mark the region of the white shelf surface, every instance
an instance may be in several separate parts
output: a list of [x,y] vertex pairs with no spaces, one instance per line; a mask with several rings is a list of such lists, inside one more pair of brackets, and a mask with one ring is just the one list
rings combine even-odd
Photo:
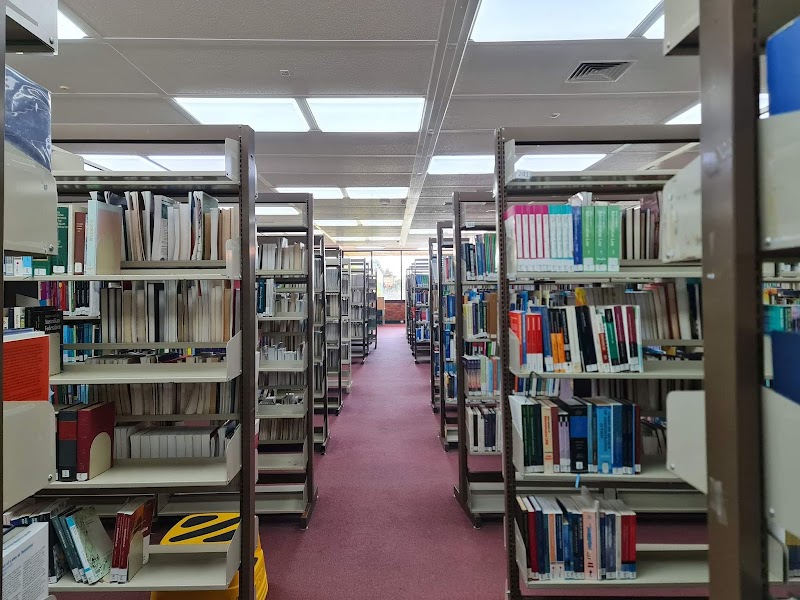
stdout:
[[[679,482],[681,478],[669,469],[664,461],[658,457],[646,457],[643,463],[641,473],[633,475],[619,475],[595,473],[536,473],[522,474],[517,471],[516,478],[518,482],[533,482],[562,481],[566,483],[573,483],[579,476],[581,481],[594,483],[605,482],[615,482],[622,485],[626,483],[633,484],[650,484]],[[515,443],[519,441],[515,431],[514,433]]]
[[273,452],[263,451],[258,453],[257,462],[257,470],[260,472],[300,472],[305,471],[307,462],[307,449],[304,444],[303,451],[299,452]]
[[257,318],[258,322],[267,322],[290,321],[302,321],[307,319],[307,315],[304,313],[297,314],[289,314],[270,316],[258,316]]
[[[56,420],[52,405],[44,400],[33,402],[3,402],[3,507],[4,511],[47,486],[56,475],[55,445],[56,433]],[[22,455],[26,460],[19,460]]]
[[704,376],[703,361],[670,360],[666,361],[654,360],[644,360],[644,372],[594,373],[583,372],[579,373],[537,373],[510,369],[513,374],[520,377],[527,377],[533,375],[545,379],[641,379],[645,380],[660,379],[673,379],[702,380]]
[[113,274],[87,275],[63,274],[28,276],[7,276],[3,279],[10,282],[31,281],[37,282],[52,281],[173,281],[200,280],[218,280],[239,279],[240,277],[223,271],[210,269],[196,269],[187,268],[169,271],[161,269],[132,269]]
[[259,404],[256,407],[256,418],[303,418],[307,413],[305,403],[297,404],[277,404],[273,405]]
[[621,266],[619,271],[615,272],[547,272],[543,271],[510,273],[508,278],[511,283],[528,283],[538,281],[551,281],[581,283],[594,283],[636,281],[649,281],[661,279],[680,278],[702,278],[702,267],[698,264],[662,263],[658,261],[642,261],[639,265]]
[[211,363],[121,364],[97,364],[91,363],[65,364],[62,373],[50,376],[50,385],[73,385],[84,384],[97,385],[159,383],[216,383],[230,381],[241,374],[241,331],[226,344],[226,357],[224,361]]
[[98,582],[92,585],[75,582],[70,572],[65,574],[58,583],[49,585],[49,591],[57,593],[124,592],[174,591],[179,592],[223,591],[227,589],[240,564],[241,549],[240,532],[238,529],[229,543],[168,546],[150,545],[150,559],[130,581],[124,584],[107,582]]
[[297,360],[293,361],[285,360],[266,360],[262,358],[259,362],[258,369],[259,372],[303,372],[306,368],[307,365],[305,360]]
[[297,277],[306,276],[305,270],[294,270],[285,269],[281,270],[256,270],[256,277],[279,277]]

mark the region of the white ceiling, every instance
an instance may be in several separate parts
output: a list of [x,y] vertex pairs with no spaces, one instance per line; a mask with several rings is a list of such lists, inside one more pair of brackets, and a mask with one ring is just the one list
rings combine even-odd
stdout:
[[[317,218],[410,218],[411,229],[427,229],[452,216],[448,203],[453,191],[491,190],[491,175],[418,177],[413,170],[430,156],[430,139],[436,139],[435,154],[493,154],[493,130],[499,126],[661,124],[699,99],[699,67],[696,57],[662,57],[661,41],[638,38],[603,41],[467,44],[458,74],[459,46],[451,46],[464,19],[468,30],[476,0],[336,0],[238,0],[221,4],[218,0],[139,0],[131,3],[102,0],[61,0],[61,7],[93,37],[85,40],[61,41],[59,56],[8,55],[7,63],[52,90],[54,123],[114,123],[161,124],[194,122],[170,97],[177,95],[220,96],[427,96],[431,133],[352,134],[310,133],[257,133],[257,160],[262,191],[279,186],[408,186],[419,190],[419,202],[391,201],[318,200],[314,207]],[[611,155],[593,167],[597,169],[638,169],[665,158],[674,146],[604,148]],[[589,60],[632,60],[633,66],[616,83],[565,83],[577,64]],[[347,228],[325,228],[332,236],[400,236],[400,228]],[[405,248],[426,247],[428,236],[409,236]],[[662,167],[680,167],[691,154],[663,163]],[[447,107],[440,129],[436,111]],[[289,69],[291,77],[282,77],[280,70]]]

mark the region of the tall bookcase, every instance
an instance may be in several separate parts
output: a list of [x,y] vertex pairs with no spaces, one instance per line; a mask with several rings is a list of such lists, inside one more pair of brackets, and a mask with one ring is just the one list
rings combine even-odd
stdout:
[[[151,548],[151,560],[126,584],[99,582],[91,586],[76,583],[69,573],[50,586],[51,592],[172,591],[226,590],[237,568],[240,572],[241,597],[252,599],[256,533],[254,485],[256,474],[256,456],[253,450],[256,420],[256,363],[255,315],[253,310],[239,310],[238,332],[226,343],[220,341],[202,344],[186,342],[138,343],[138,349],[159,350],[197,348],[226,348],[226,361],[212,364],[100,364],[96,363],[66,364],[62,373],[50,377],[51,386],[82,385],[86,386],[232,382],[239,396],[239,412],[192,415],[191,420],[213,423],[232,419],[239,423],[224,458],[187,460],[117,460],[112,468],[86,481],[53,481],[38,492],[43,496],[68,497],[77,503],[91,503],[103,497],[117,498],[117,507],[130,494],[158,495],[157,516],[195,512],[179,506],[183,497],[199,498],[206,494],[222,500],[229,511],[240,513],[244,524],[232,542],[217,552],[188,560],[186,553],[165,553],[157,547]],[[55,172],[59,202],[67,204],[85,203],[91,191],[123,192],[141,189],[185,199],[188,192],[203,191],[236,207],[241,225],[239,239],[228,242],[226,261],[179,261],[141,264],[121,263],[119,272],[100,275],[43,275],[28,277],[5,277],[6,284],[25,286],[47,282],[101,282],[125,286],[129,282],[226,282],[239,289],[240,307],[255,306],[255,261],[249,250],[255,243],[255,213],[256,177],[254,158],[255,133],[249,127],[166,125],[155,128],[118,125],[70,125],[53,127],[53,142],[61,146],[89,144],[118,152],[121,148],[148,145],[188,147],[225,147],[226,169],[218,172]],[[145,422],[167,422],[187,420],[186,414],[134,415],[135,420]],[[87,350],[137,349],[136,344],[106,343],[83,344]],[[215,510],[203,501],[201,510]],[[55,214],[42,216],[55,220]]]
[[[702,236],[689,241],[690,251],[702,253],[704,290],[705,390],[692,396],[671,396],[668,404],[670,464],[675,473],[708,495],[710,597],[714,600],[742,600],[797,595],[797,585],[772,587],[777,572],[779,585],[783,580],[787,548],[781,532],[800,535],[796,496],[796,434],[799,415],[797,403],[773,390],[772,364],[795,365],[797,357],[774,353],[761,292],[766,282],[785,283],[793,279],[763,268],[765,262],[779,261],[796,262],[798,253],[796,204],[798,111],[781,113],[774,104],[761,120],[759,91],[764,91],[764,41],[800,14],[800,2],[757,2],[753,0],[709,0],[697,3],[666,3],[664,54],[700,55],[702,120],[699,163],[682,171],[682,202],[677,203],[677,215],[695,223],[702,213]],[[769,55],[770,86],[796,83],[779,80],[782,60],[797,60],[792,56]]]
[[338,415],[342,409],[343,397],[343,369],[344,365],[343,348],[343,337],[345,326],[345,322],[349,320],[349,314],[345,314],[342,293],[343,278],[342,265],[342,254],[340,249],[335,247],[327,247],[326,252],[326,281],[325,290],[328,309],[326,313],[326,344],[327,364],[326,368],[327,386],[327,410]]
[[[517,493],[532,494],[564,489],[576,484],[576,473],[547,473],[523,474],[516,471],[513,445],[521,443],[512,423],[509,405],[513,375],[509,367],[509,309],[512,289],[518,286],[536,286],[542,284],[568,284],[639,283],[672,278],[700,278],[703,269],[696,263],[667,264],[657,260],[622,262],[619,272],[513,272],[509,258],[509,239],[505,229],[506,210],[513,204],[556,198],[565,200],[576,193],[588,191],[605,198],[626,194],[645,194],[660,190],[676,172],[600,172],[529,174],[506,171],[514,163],[517,149],[553,145],[632,144],[688,144],[697,140],[698,128],[691,126],[567,127],[499,129],[496,135],[496,201],[499,256],[499,343],[504,374],[501,395],[503,415],[503,470],[505,474],[505,524],[509,598],[522,598],[524,590],[537,590],[536,598],[550,590],[590,589],[594,586],[608,587],[610,582],[574,581],[530,581],[522,577],[519,565],[525,562],[522,539],[514,519],[508,517],[515,511]],[[598,473],[580,473],[580,484],[603,492],[605,497],[620,498],[637,513],[704,512],[705,504],[695,491],[668,468],[664,456],[657,461],[646,462],[640,475],[614,475]],[[611,583],[630,594],[634,588],[658,585],[670,588],[701,585],[708,582],[706,547],[663,544],[637,544],[638,577]],[[521,376],[547,380],[600,380],[604,379],[669,380],[703,380],[703,361],[646,361],[642,372],[618,373],[516,373]],[[643,345],[697,346],[703,343],[697,340],[643,340]]]
[[436,371],[438,392],[436,400],[436,411],[439,415],[439,439],[445,452],[458,447],[457,407],[455,397],[449,392],[454,385],[457,356],[449,356],[445,345],[449,346],[454,333],[455,316],[449,316],[446,307],[448,300],[452,306],[454,294],[455,279],[446,273],[444,267],[445,257],[453,257],[453,241],[449,234],[452,228],[452,221],[438,222],[435,254],[435,261],[431,261],[430,281],[436,280],[435,286],[431,285],[430,303],[432,319],[436,320],[436,327],[431,332],[432,344],[435,337],[438,347],[438,352],[433,352],[437,367]]
[[417,259],[408,268],[406,274],[406,301],[407,323],[407,336],[415,362],[431,359],[430,324],[429,314],[430,310],[428,293],[429,289],[429,282],[417,279],[424,276],[429,278],[429,267],[427,259]]
[[377,274],[371,269],[367,277],[367,313],[368,322],[367,326],[368,332],[368,346],[372,345],[373,349],[377,349],[378,322],[377,285]]
[[[258,463],[258,478],[255,483],[257,513],[267,515],[286,515],[298,517],[302,528],[307,528],[317,497],[313,465],[315,437],[314,424],[315,377],[323,366],[324,356],[317,355],[318,338],[324,335],[324,319],[318,319],[315,300],[325,289],[315,284],[318,241],[324,256],[324,241],[319,237],[315,240],[313,224],[313,197],[309,194],[260,193],[257,202],[270,207],[290,206],[299,212],[297,216],[282,219],[268,225],[258,224],[258,234],[268,239],[285,238],[293,243],[303,244],[305,248],[304,263],[301,269],[256,270],[258,279],[274,280],[276,294],[304,294],[305,304],[300,312],[258,317],[258,335],[271,343],[286,338],[302,339],[306,349],[302,360],[291,361],[258,359],[258,393],[268,399],[258,401],[256,415],[261,420],[278,420],[292,423],[275,427],[279,434],[273,439],[259,440]],[[282,431],[297,432],[300,437],[287,439]],[[293,402],[298,396],[301,402]]]
[[468,276],[464,243],[478,233],[496,233],[496,223],[488,220],[487,206],[494,206],[494,194],[486,192],[455,192],[453,196],[454,217],[452,242],[455,250],[455,269],[454,292],[456,308],[455,315],[455,346],[458,357],[456,368],[455,402],[457,406],[457,433],[459,456],[459,483],[454,489],[455,496],[475,527],[480,527],[483,517],[498,517],[504,514],[503,480],[501,460],[497,459],[480,470],[470,470],[470,455],[499,456],[499,451],[474,451],[471,445],[471,437],[468,433],[467,408],[489,409],[500,410],[499,396],[494,394],[467,393],[465,363],[462,358],[467,351],[467,344],[497,343],[497,335],[492,334],[476,337],[465,332],[464,297],[468,291],[496,293],[498,288],[497,271],[480,276]]
[[341,294],[342,326],[341,366],[342,372],[342,392],[349,394],[353,386],[352,373],[352,330],[350,310],[352,296],[351,265],[352,259],[343,256],[341,260],[342,264],[341,273],[341,282],[342,290]]
[[368,319],[367,287],[369,271],[367,260],[363,258],[352,258],[350,262],[350,280],[351,288],[350,305],[351,355],[353,359],[360,359],[363,364],[369,354]]
[[314,351],[315,372],[314,385],[314,412],[315,416],[314,431],[314,447],[316,452],[325,453],[330,436],[328,415],[330,406],[329,402],[328,371],[330,367],[328,352],[328,333],[327,326],[329,315],[336,305],[330,302],[331,297],[327,293],[326,245],[324,236],[320,234],[314,236],[314,274],[315,318],[314,322],[316,343]]
[[439,319],[438,280],[438,253],[436,236],[428,239],[429,270],[430,274],[429,296],[432,309],[430,317],[431,356],[430,367],[430,399],[432,411],[437,415],[440,409],[439,404],[439,371],[440,367],[439,356],[439,333],[438,329]]

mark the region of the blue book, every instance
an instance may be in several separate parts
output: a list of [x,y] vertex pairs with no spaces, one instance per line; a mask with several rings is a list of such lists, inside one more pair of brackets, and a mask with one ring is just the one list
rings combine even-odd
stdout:
[[598,473],[607,474],[612,474],[614,465],[613,422],[612,408],[611,405],[601,400],[593,399],[594,407],[596,414],[596,423],[597,463]]
[[619,402],[611,401],[612,412],[613,460],[613,474],[623,474],[623,447],[625,437],[623,433],[624,418],[623,413],[623,405]]
[[573,232],[573,258],[574,270],[577,272],[583,272],[583,254],[582,219],[582,206],[572,206]]
[[772,340],[772,351],[773,373],[772,388],[778,393],[795,402],[800,404],[800,371],[797,367],[797,359],[800,354],[800,333],[786,332],[772,332],[771,336]]
[[597,466],[596,429],[596,418],[597,414],[593,403],[587,400],[584,400],[587,407],[587,456],[588,472],[592,472],[596,473],[598,471]]
[[768,40],[766,46],[767,70],[767,79],[769,94],[769,109],[772,116],[800,110],[800,17],[786,25],[773,34]]

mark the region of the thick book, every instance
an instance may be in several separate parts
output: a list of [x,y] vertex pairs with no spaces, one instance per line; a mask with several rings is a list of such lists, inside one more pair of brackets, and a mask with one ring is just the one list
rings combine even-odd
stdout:
[[3,338],[3,401],[49,401],[50,345],[50,338],[41,331],[27,331],[15,334],[6,332]]
[[83,573],[88,583],[92,584],[103,579],[110,574],[112,553],[113,549],[112,542],[93,507],[85,507],[67,516],[66,521],[69,533],[74,542],[83,567]]
[[122,207],[107,204],[91,198],[88,203],[88,210],[86,226],[85,273],[89,275],[114,274],[119,272],[123,246],[122,231]]
[[113,402],[105,402],[88,406],[78,411],[77,436],[77,479],[84,482],[108,470],[112,465],[112,441],[114,433],[115,413]]
[[23,528],[18,532],[11,530],[12,536],[5,532],[3,538],[3,598],[24,600],[46,598],[48,593],[48,563],[46,559],[48,548],[48,527],[46,523],[35,523]]

